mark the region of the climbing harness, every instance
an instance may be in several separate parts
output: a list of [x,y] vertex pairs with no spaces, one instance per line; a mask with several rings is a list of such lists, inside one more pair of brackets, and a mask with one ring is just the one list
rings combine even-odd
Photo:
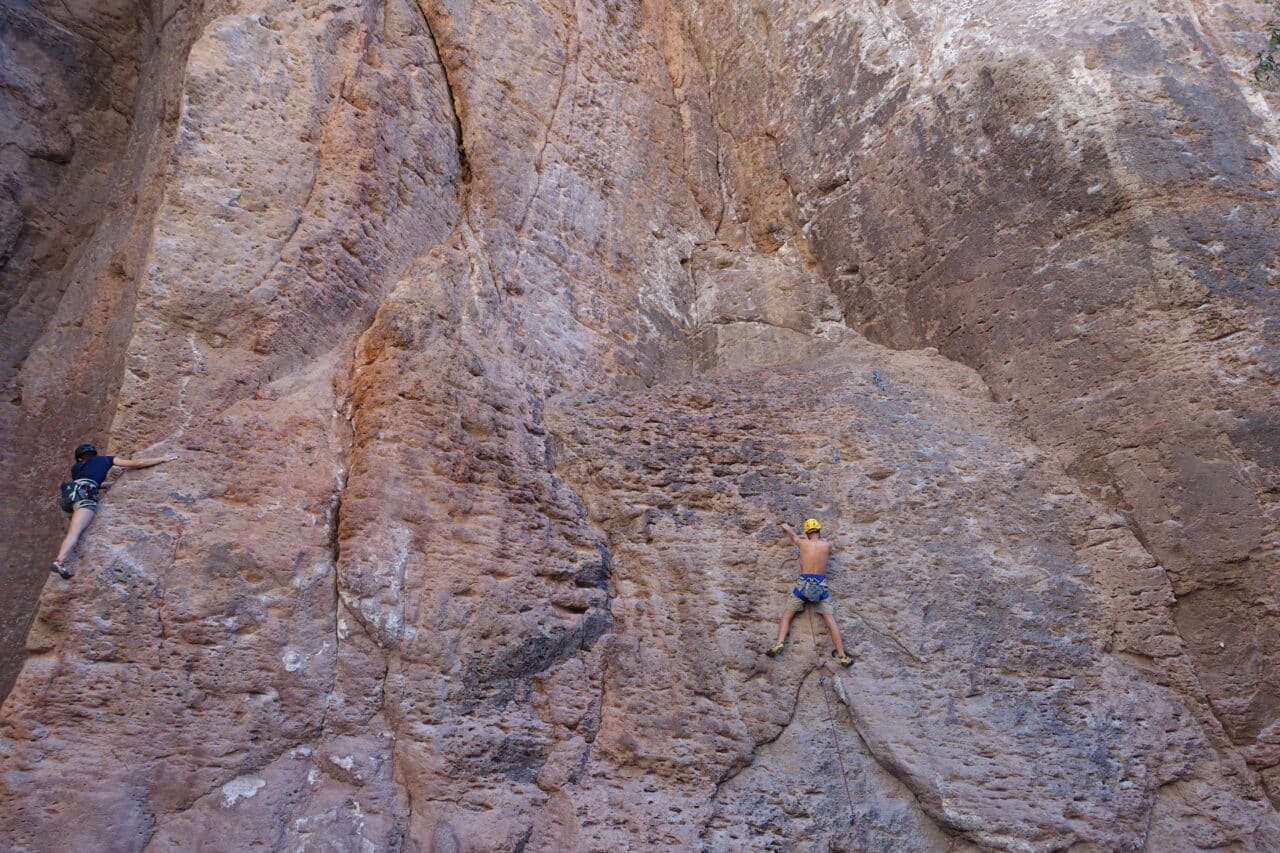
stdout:
[[98,499],[99,486],[97,482],[91,479],[84,478],[61,483],[59,493],[59,505],[63,512],[72,513],[76,502],[83,499],[94,500]]
[[[843,759],[842,750],[840,746],[829,694],[829,690],[825,674],[819,676],[819,682],[822,687],[832,734],[843,782],[850,811],[850,824],[855,824],[857,818],[849,785],[848,776]],[[806,608],[815,654],[820,669],[822,669],[822,660],[818,648],[816,633],[813,622],[812,610]]]
[[827,581],[825,575],[809,574],[800,574],[797,584],[792,590],[792,594],[804,601],[810,603],[817,603],[827,599],[831,594],[827,586]]

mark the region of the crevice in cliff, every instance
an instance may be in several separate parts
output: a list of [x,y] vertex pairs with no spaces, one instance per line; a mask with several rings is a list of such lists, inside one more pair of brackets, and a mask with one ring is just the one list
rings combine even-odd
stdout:
[[[741,763],[732,766],[715,781],[713,790],[709,797],[714,809],[715,802],[719,795],[721,788],[753,765],[761,748],[775,742],[783,736],[794,720],[800,704],[800,696],[814,671],[826,668],[819,664],[813,664],[807,669],[802,677],[798,680],[786,721],[781,724],[775,734],[763,740],[757,741]],[[706,826],[703,831],[705,835]]]
[[[607,618],[607,624],[596,638],[591,639],[591,643],[606,641],[616,636],[618,625],[617,619],[613,612],[613,605],[615,598],[615,587],[612,568],[613,564],[614,543],[608,531],[590,520],[583,503],[582,519],[596,532],[598,539],[597,546],[602,565],[605,584],[604,588],[605,597],[599,608]],[[593,704],[589,703],[584,719],[586,723],[584,738],[589,745],[594,745],[607,706],[606,695],[609,678],[609,655],[605,654],[601,660],[599,690]],[[581,487],[560,477],[553,465],[550,474],[570,486],[580,501]],[[585,651],[584,645],[581,640],[576,648],[578,652]],[[584,627],[590,617],[590,610],[584,616]],[[590,755],[591,747],[589,747],[583,761]],[[584,631],[584,641],[588,634]]]
[[[306,195],[302,203],[296,208],[296,217],[289,231],[279,243],[275,259],[262,277],[262,281],[269,281],[283,262],[283,256],[296,235],[307,216],[320,176],[324,134],[323,131],[320,136],[321,142],[316,145],[312,160],[311,177]],[[336,111],[330,115],[330,121],[334,120],[337,115]]]
[[848,710],[850,721],[850,728],[856,736],[864,751],[886,775],[898,782],[920,812],[928,817],[940,832],[953,840],[968,836],[962,826],[953,826],[944,814],[935,813],[935,809],[926,806],[921,794],[911,783],[911,776],[895,763],[880,755],[863,733],[859,725],[857,712],[838,676],[833,676],[837,698]]
[[[341,415],[345,420],[343,437],[347,441],[338,459],[337,480],[331,502],[328,536],[329,555],[332,567],[332,592],[334,659],[334,668],[331,677],[328,693],[331,697],[337,682],[338,659],[341,647],[341,613],[342,605],[339,574],[341,555],[340,531],[342,503],[348,480],[353,429],[349,411]],[[320,732],[324,732],[329,706],[327,701],[320,725]]]
[[420,5],[414,4],[432,42],[444,79],[454,130],[460,175],[456,189],[459,209],[459,216],[452,233],[460,236],[469,254],[480,261],[483,268],[481,277],[494,289],[499,303],[503,298],[502,288],[498,285],[492,262],[482,236],[484,232],[474,221],[476,212],[471,201],[471,197],[474,175],[465,135],[464,103],[459,94],[461,90],[460,83],[456,78],[457,72],[446,59],[445,49],[425,10]]
[[1151,801],[1147,815],[1147,820],[1141,841],[1141,850],[1145,853],[1148,849],[1150,839],[1151,831],[1154,825],[1155,814],[1161,793],[1167,788],[1176,783],[1177,780],[1162,783],[1151,795]]
[[[702,850],[709,849],[707,836],[718,809],[718,802],[722,789],[739,775],[755,766],[761,749],[780,740],[792,725],[799,710],[803,694],[816,673],[819,680],[818,689],[833,691],[849,711],[849,729],[857,738],[862,754],[868,757],[890,778],[896,781],[911,803],[936,831],[954,844],[967,838],[963,829],[951,826],[944,817],[925,806],[918,791],[908,783],[909,776],[876,753],[859,727],[853,705],[838,674],[832,674],[825,663],[813,663],[798,681],[787,719],[773,736],[757,742],[743,762],[731,768],[716,781],[708,799],[712,810],[698,835]],[[859,773],[856,767],[846,762],[845,771],[851,780]],[[824,718],[821,737],[828,740],[831,736],[830,725]],[[840,807],[836,811],[843,815],[847,808],[842,791]],[[837,733],[846,730],[836,719]],[[859,803],[855,795],[855,806]]]
[[442,44],[426,12],[418,2],[414,5],[431,41],[442,73],[453,122],[460,173],[460,184],[459,193],[461,206],[466,207],[463,198],[469,187],[471,180],[471,167],[464,135],[464,127],[461,119],[462,103],[458,96],[458,83],[454,78],[455,72],[451,70],[446,60]]
[[[535,187],[526,204],[516,227],[517,232],[523,232],[533,205],[536,201],[541,191],[544,179],[545,155],[550,144],[566,89],[570,87],[568,83],[569,74],[573,74],[574,81],[572,85],[576,86],[578,70],[578,55],[580,50],[581,28],[580,10],[578,0],[573,0],[571,28],[566,40],[564,64],[562,68],[556,95],[543,140],[535,161]],[[570,106],[572,109],[572,96],[570,96]]]
[[721,126],[719,112],[716,108],[714,100],[716,84],[706,59],[702,54],[700,42],[693,36],[691,19],[685,17],[683,34],[688,41],[690,51],[698,63],[707,87],[706,95],[709,115],[715,135],[715,153],[714,162],[720,199],[720,208],[712,233],[718,237],[729,210],[730,197],[727,180],[727,171],[725,167],[723,146],[720,141],[728,135]]
[[[714,90],[706,64],[698,51],[698,46],[692,34],[692,22],[685,16],[673,37],[675,44],[665,43],[662,53],[670,87],[670,92],[681,127],[681,146],[684,183],[697,204],[704,223],[717,235],[724,220],[727,203],[727,194],[720,141],[723,131],[719,128],[718,116],[710,101]],[[706,115],[711,125],[712,137],[710,141],[712,148],[699,149],[697,129],[695,125],[698,109],[689,96],[691,85],[685,66],[690,55],[697,64],[703,85],[695,93],[706,99],[707,104]],[[716,172],[716,188],[719,204],[715,213],[716,221],[712,224],[699,191],[701,184],[692,172],[704,156],[709,153]]]
[[[560,463],[560,455],[552,451],[547,454],[547,469],[549,474],[571,490],[577,503],[580,520],[595,533],[597,551],[601,564],[604,598],[599,607],[607,619],[607,623],[591,643],[610,643],[617,639],[619,623],[613,609],[616,596],[614,573],[614,555],[618,549],[612,534],[607,527],[592,520],[583,496],[586,492],[584,485],[569,477]],[[591,759],[609,702],[609,691],[612,654],[607,651],[600,656],[598,688],[576,729],[587,745],[582,754],[577,771],[571,779],[572,784],[581,787],[582,775]],[[546,424],[540,404],[536,415],[538,423],[546,429],[548,440],[561,438]],[[592,613],[589,609],[583,616],[585,628]],[[580,654],[585,651],[584,644],[580,639],[576,651]]]
[[720,234],[729,210],[730,203],[723,148],[719,141],[726,134],[720,126],[718,117],[713,112],[713,123],[717,136],[716,142],[715,163],[719,193],[721,199],[720,210],[713,230],[716,235]]
[[332,571],[332,634],[334,645],[334,663],[324,711],[321,719],[319,736],[323,736],[327,721],[331,698],[337,685],[339,661],[342,639],[341,622],[342,603],[340,574],[341,560],[341,529],[344,497],[348,486],[355,449],[356,429],[352,397],[361,341],[377,320],[376,312],[357,336],[356,334],[345,372],[341,388],[336,388],[333,413],[336,453],[334,472],[335,480],[327,522],[327,542]]
[[[315,741],[319,742],[329,735],[330,712],[341,687],[343,636],[358,630],[368,642],[370,663],[381,655],[381,673],[377,678],[377,705],[369,724],[370,734],[374,734],[372,723],[381,716],[386,738],[385,754],[393,779],[397,773],[398,732],[388,713],[390,672],[394,650],[388,648],[358,609],[347,609],[344,602],[342,536],[346,495],[358,453],[358,412],[355,400],[357,367],[361,362],[361,344],[379,320],[379,307],[370,311],[364,327],[356,332],[345,371],[337,374],[334,425],[336,452],[334,489],[330,501],[328,549],[332,570],[332,635],[334,646],[333,670]],[[464,135],[462,109],[455,72],[446,60],[444,49],[427,13],[420,4],[414,3],[421,24],[435,51],[452,125],[459,177],[454,189],[459,205],[459,217],[443,240],[424,248],[417,256],[426,257],[436,246],[445,245],[457,232],[466,230],[470,206],[468,197],[472,176]],[[410,790],[407,803],[408,814],[395,817],[403,838],[407,836],[407,826],[401,821],[411,821],[415,803]]]
[[[370,643],[370,657],[381,655],[381,673],[378,680],[378,708],[364,723],[369,724],[380,715],[386,739],[386,759],[395,778],[398,733],[387,712],[390,668],[394,651],[386,647],[358,609],[346,610],[342,590],[342,533],[344,503],[358,452],[357,439],[358,413],[354,399],[358,366],[361,362],[361,347],[365,338],[378,322],[380,316],[374,311],[363,328],[355,336],[345,371],[338,372],[335,382],[335,406],[333,414],[336,450],[334,491],[331,496],[328,532],[328,550],[332,568],[332,634],[334,646],[333,669],[313,749],[328,735],[329,715],[338,692],[344,631],[359,630]],[[308,759],[308,768],[315,766],[314,752]],[[411,792],[408,804],[411,819],[413,805]],[[369,734],[375,734],[373,725],[369,725]],[[344,611],[353,624],[344,619]]]

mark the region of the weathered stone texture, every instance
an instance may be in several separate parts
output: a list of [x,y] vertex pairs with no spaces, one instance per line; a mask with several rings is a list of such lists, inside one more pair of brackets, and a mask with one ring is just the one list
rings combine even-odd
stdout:
[[[69,657],[48,657],[48,675],[17,684],[5,705],[18,731],[57,725],[50,706],[75,718],[79,707],[122,722],[125,730],[107,734],[113,749],[96,752],[74,742],[13,755],[25,787],[63,792],[8,812],[3,834],[26,846],[47,835],[46,808],[73,831],[100,836],[105,830],[85,815],[116,814],[110,833],[126,848],[183,832],[205,807],[211,810],[203,825],[237,824],[237,838],[275,837],[274,819],[246,824],[218,807],[231,790],[251,789],[259,772],[292,780],[298,752],[322,731],[337,651],[333,541],[349,428],[338,413],[352,342],[407,261],[447,235],[457,214],[457,131],[445,81],[426,23],[414,5],[391,3],[334,7],[327,4],[244,8],[211,18],[200,31],[184,73],[183,107],[136,299],[113,435],[129,451],[182,448],[184,464],[117,485],[83,548],[84,583],[47,602],[28,643],[34,649],[65,649]],[[319,830],[347,819],[339,805],[309,819]],[[117,600],[138,610],[135,619],[115,610]]]
[[[1234,818],[1223,822],[1210,806],[1169,816],[1218,843],[1263,849],[1276,838],[1254,782],[1239,757],[1205,749],[1226,740],[1203,701],[1172,618],[1168,581],[1118,517],[1087,502],[1057,465],[1023,440],[1007,409],[989,401],[982,385],[939,356],[896,355],[861,343],[766,375],[748,371],[628,396],[591,394],[558,403],[551,427],[562,437],[561,471],[584,495],[592,520],[609,533],[617,628],[592,768],[601,779],[628,782],[642,804],[646,789],[680,783],[718,850],[817,836],[857,849],[943,849],[966,840],[987,849],[1064,849],[1081,842],[1112,850],[1141,846],[1159,788],[1175,779],[1202,778],[1204,802],[1229,801]],[[808,623],[796,623],[796,642],[776,664],[761,660],[758,640],[773,628],[796,568],[773,520],[818,512],[836,544],[838,611],[858,663],[851,678],[828,670],[825,630],[818,624],[817,673]],[[851,828],[815,679],[833,681],[857,796]],[[772,745],[798,724],[822,755],[816,765]],[[696,837],[664,837],[666,799],[647,817],[653,841],[693,845]],[[827,805],[816,812],[797,792],[807,786]],[[1057,792],[1094,790],[1078,802]]]
[[131,334],[135,290],[151,240],[152,218],[163,189],[163,176],[182,91],[187,48],[196,35],[191,3],[172,0],[152,3],[13,3],[0,10],[1,120],[7,131],[0,154],[0,197],[9,191],[15,205],[3,205],[3,230],[15,239],[0,255],[0,306],[4,329],[0,339],[0,431],[7,437],[0,452],[0,471],[10,499],[0,502],[0,544],[11,590],[0,605],[0,692],[7,692],[21,664],[20,644],[32,617],[34,599],[47,576],[43,564],[62,524],[56,513],[40,512],[65,476],[65,449],[111,425],[121,378],[123,355]]
[[[182,453],[181,462],[129,475],[109,494],[79,553],[76,578],[42,594],[21,673],[0,712],[0,838],[15,849],[738,850],[1280,850],[1272,517],[1276,130],[1273,97],[1245,85],[1262,4],[885,3],[578,0],[574,2],[241,1],[167,6],[5,9],[5,119],[30,139],[2,164],[24,195],[0,210],[4,279],[7,467],[19,484],[0,521],[12,530],[52,493],[53,456],[109,422],[112,451]],[[796,568],[775,522],[819,515],[836,545],[833,586],[854,669],[838,669],[802,617],[782,658],[763,658]],[[5,560],[41,581],[57,516],[11,538]],[[71,159],[50,168],[36,138],[61,143]]]
[[724,228],[766,247],[793,236],[804,241],[858,328],[892,346],[931,346],[978,369],[998,396],[1014,403],[1038,441],[1057,455],[1076,478],[1125,515],[1173,580],[1178,620],[1212,702],[1232,740],[1256,755],[1259,770],[1274,773],[1274,739],[1280,705],[1275,507],[1276,228],[1280,133],[1275,96],[1258,89],[1249,74],[1264,4],[1139,4],[1130,8],[1048,1],[1040,3],[866,3],[844,8],[822,3],[691,4],[694,38],[710,75],[732,215]]

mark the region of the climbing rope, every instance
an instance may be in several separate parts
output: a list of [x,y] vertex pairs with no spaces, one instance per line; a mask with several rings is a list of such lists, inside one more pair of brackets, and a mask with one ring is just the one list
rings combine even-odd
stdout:
[[[826,675],[820,675],[819,680],[822,687],[829,720],[842,778],[850,810],[850,824],[856,823],[856,815],[849,785],[848,776],[843,759],[842,750],[840,746],[834,721],[834,716],[829,696],[829,688],[826,682]],[[815,654],[819,668],[823,668],[823,662],[818,646],[811,608],[805,607],[811,632]]]

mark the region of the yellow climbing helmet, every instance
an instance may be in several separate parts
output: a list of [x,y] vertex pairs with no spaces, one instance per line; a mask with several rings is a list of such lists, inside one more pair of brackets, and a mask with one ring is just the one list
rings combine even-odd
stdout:
[[809,518],[804,521],[802,528],[805,534],[821,530],[822,526],[818,520],[813,518]]

